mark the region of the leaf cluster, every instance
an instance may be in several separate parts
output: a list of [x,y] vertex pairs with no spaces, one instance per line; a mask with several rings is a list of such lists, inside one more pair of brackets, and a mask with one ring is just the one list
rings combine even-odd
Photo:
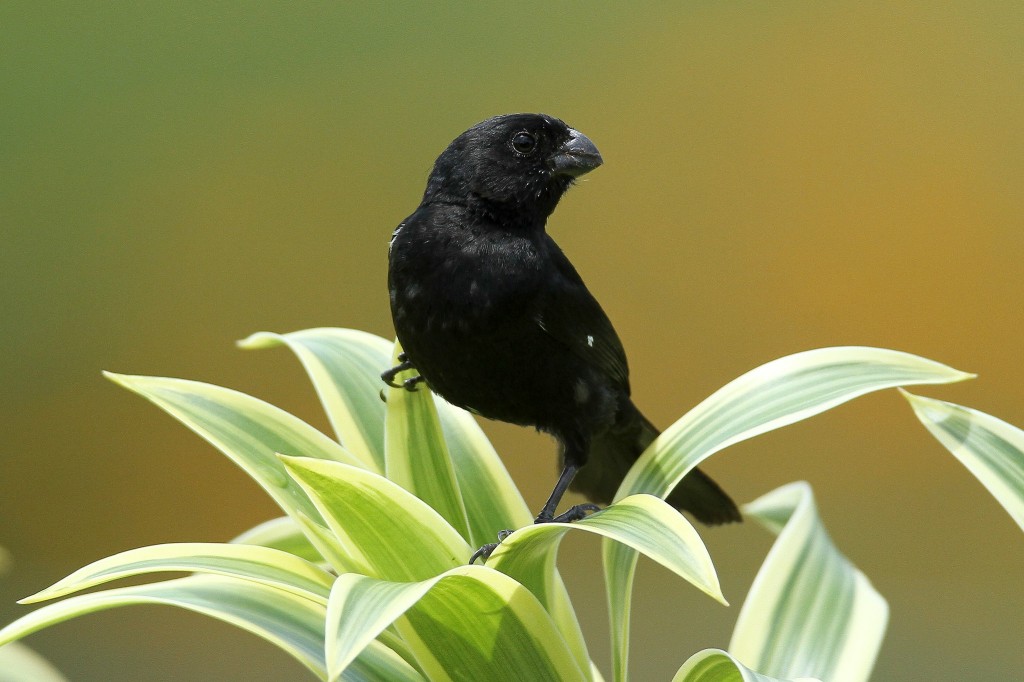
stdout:
[[[639,554],[659,563],[718,602],[725,603],[711,557],[693,526],[662,500],[691,469],[727,446],[819,413],[861,395],[886,388],[959,381],[971,376],[914,355],[876,348],[828,348],[784,357],[751,371],[720,389],[666,430],[638,460],[611,506],[576,523],[531,525],[531,514],[494,450],[472,416],[425,391],[381,390],[379,375],[400,350],[385,339],[354,330],[314,329],[282,335],[261,332],[240,343],[245,349],[285,345],[297,355],[312,380],[335,433],[333,439],[271,404],[227,388],[187,380],[110,374],[111,379],[156,404],[234,461],[274,499],[285,515],[257,526],[228,543],[176,543],[134,549],[92,563],[23,602],[55,601],[0,629],[0,646],[79,615],[130,604],[157,603],[188,609],[234,624],[283,649],[323,680],[600,680],[556,563],[561,540],[570,531],[601,536],[613,644],[612,677],[628,679],[629,624],[634,573]],[[743,606],[729,648],[700,651],[682,665],[674,681],[813,679],[856,682],[869,677],[889,617],[886,602],[833,544],[818,517],[809,485],[793,482],[745,506],[744,513],[778,536]],[[920,419],[981,481],[1024,528],[1024,433],[1001,421],[967,408],[906,394]],[[120,578],[169,571],[187,572],[186,577],[82,593]],[[482,566],[466,565],[471,553],[503,529],[516,529]]]

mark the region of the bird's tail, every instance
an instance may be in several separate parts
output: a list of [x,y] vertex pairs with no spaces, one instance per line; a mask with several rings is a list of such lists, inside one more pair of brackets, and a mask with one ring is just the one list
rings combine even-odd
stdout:
[[[610,503],[629,469],[648,445],[656,438],[659,432],[639,411],[629,400],[620,412],[615,426],[592,440],[587,464],[579,470],[570,488],[596,502],[605,504]],[[693,469],[669,494],[665,500],[678,509],[685,510],[703,523],[713,525],[741,521],[741,514],[733,501],[711,478],[698,469]]]

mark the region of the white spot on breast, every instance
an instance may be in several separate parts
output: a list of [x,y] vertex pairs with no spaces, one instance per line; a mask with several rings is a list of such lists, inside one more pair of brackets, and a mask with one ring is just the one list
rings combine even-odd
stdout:
[[587,343],[588,347],[593,347],[594,343],[594,337],[591,335],[587,335]]

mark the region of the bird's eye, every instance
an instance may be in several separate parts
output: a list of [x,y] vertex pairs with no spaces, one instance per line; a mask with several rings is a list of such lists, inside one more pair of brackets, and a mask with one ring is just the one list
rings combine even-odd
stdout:
[[518,153],[527,156],[531,154],[535,151],[537,144],[536,138],[532,135],[526,132],[518,132],[511,138],[511,147]]

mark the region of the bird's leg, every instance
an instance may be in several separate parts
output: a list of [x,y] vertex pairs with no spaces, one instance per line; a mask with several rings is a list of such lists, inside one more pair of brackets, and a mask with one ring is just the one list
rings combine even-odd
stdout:
[[560,523],[566,523],[582,519],[589,513],[601,510],[598,505],[588,503],[576,505],[556,517],[554,513],[562,497],[574,478],[580,466],[574,463],[568,458],[549,498],[535,520],[534,524],[555,522]]
[[404,380],[401,384],[395,383],[395,378],[399,373],[413,368],[414,366],[404,351],[398,355],[399,364],[387,370],[381,374],[381,378],[385,383],[394,388],[404,388],[409,391],[416,391],[416,385],[424,380],[422,376],[417,376]]
[[[566,462],[553,490],[547,501],[535,520],[534,524],[549,523],[566,523],[576,521],[586,517],[589,513],[601,510],[598,505],[589,503],[575,505],[562,514],[555,517],[554,513],[562,497],[570,485],[581,465],[576,463],[576,457],[570,458],[569,454],[574,454],[567,446]],[[472,555],[469,563],[473,564],[477,559],[481,559],[485,562],[502,541],[512,534],[511,529],[498,532],[498,542],[486,544],[481,547]]]

